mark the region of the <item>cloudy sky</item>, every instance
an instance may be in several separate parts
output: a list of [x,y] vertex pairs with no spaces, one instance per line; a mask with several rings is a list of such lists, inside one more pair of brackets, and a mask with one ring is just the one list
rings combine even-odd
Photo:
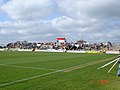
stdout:
[[120,32],[119,34],[120,28],[120,0],[0,0],[0,44],[4,43],[13,42],[20,40],[21,41],[26,40],[32,42],[39,42],[56,41],[57,36],[58,37],[66,37],[68,41],[76,41],[82,39],[83,39],[89,42],[105,42],[109,41],[114,42],[120,42]]

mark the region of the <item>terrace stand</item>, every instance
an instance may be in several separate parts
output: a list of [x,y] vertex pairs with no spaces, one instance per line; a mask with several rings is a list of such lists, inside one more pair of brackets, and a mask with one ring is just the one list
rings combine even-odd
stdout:
[[[114,67],[118,63],[119,64],[118,72],[117,72],[117,76],[120,76],[120,55],[118,56],[118,58],[98,68],[98,69],[100,69],[105,67],[111,64],[114,63],[113,66],[108,70],[108,74]],[[114,62],[115,62],[115,63]]]

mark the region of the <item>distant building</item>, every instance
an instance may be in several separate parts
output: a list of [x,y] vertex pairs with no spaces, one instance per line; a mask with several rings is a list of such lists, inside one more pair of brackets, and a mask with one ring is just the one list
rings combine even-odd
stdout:
[[83,44],[87,44],[87,42],[81,39],[82,40],[78,40],[76,43],[80,45]]

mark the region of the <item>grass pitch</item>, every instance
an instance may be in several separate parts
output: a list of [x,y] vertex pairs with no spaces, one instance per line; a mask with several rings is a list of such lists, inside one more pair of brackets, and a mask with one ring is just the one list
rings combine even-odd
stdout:
[[118,66],[117,64],[114,69],[108,74],[107,72],[111,66],[111,65],[99,70],[97,70],[97,68],[106,63],[116,58],[118,56],[117,55],[97,54],[80,54],[74,53],[76,54],[70,53],[53,53],[35,52],[0,52],[0,90],[119,90],[120,85],[120,78],[116,77]]

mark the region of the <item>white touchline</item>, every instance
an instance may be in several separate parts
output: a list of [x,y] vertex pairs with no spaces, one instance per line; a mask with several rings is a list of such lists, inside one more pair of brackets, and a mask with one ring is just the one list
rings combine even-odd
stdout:
[[32,67],[19,66],[13,65],[4,64],[0,64],[0,66],[13,67],[18,68],[22,68],[33,69],[46,70],[57,70],[59,69],[54,69],[44,68]]
[[13,84],[22,82],[34,79],[45,76],[56,73],[61,72],[61,70],[57,70],[57,71],[52,72],[40,75],[35,76],[28,78],[23,79],[10,82],[6,83],[0,84],[0,88],[1,87]]
[[[0,84],[0,88],[1,87],[9,85],[12,85],[13,84],[22,82],[34,79],[45,76],[56,73],[61,72],[62,72],[71,68],[76,67],[76,66],[74,66],[72,67],[67,68],[60,70],[59,70],[52,72],[40,75],[31,77],[30,78],[26,78],[24,79],[18,80],[11,82]],[[106,59],[107,60],[98,61],[97,63],[95,62],[89,65],[85,66],[86,67],[100,63],[104,61],[107,61],[110,60],[110,57],[108,60]],[[82,66],[80,65],[76,65],[78,66]],[[83,68],[85,67],[80,67]],[[80,69],[80,68],[79,67],[79,69]]]
[[71,68],[76,67],[74,66],[72,67],[67,68],[60,70],[59,70],[52,72],[40,75],[31,77],[30,78],[26,78],[24,79],[18,80],[11,82],[0,84],[0,88],[1,87],[13,84],[22,82],[34,79],[45,76],[56,73],[60,72],[64,72],[63,71],[68,69]]

